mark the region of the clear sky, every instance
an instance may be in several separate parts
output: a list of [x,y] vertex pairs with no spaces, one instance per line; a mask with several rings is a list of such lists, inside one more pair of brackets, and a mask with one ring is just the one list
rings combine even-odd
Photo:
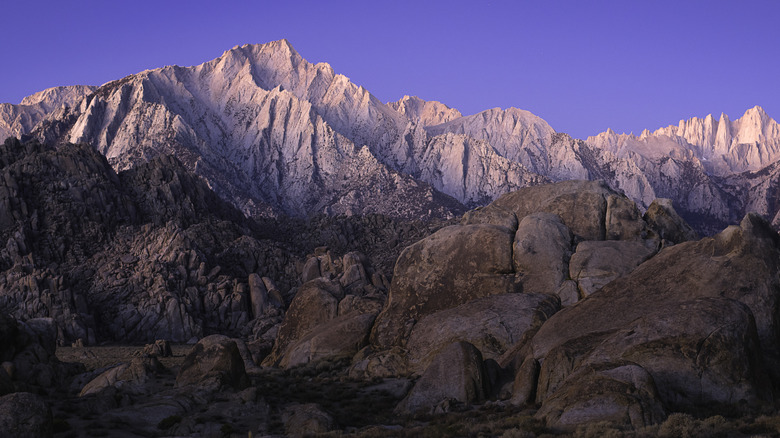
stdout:
[[287,38],[303,57],[312,62],[326,62],[383,101],[396,100],[407,94],[442,102],[468,115],[494,107],[516,107],[530,111],[547,120],[555,130],[583,138],[611,128],[618,132],[638,132],[677,123],[680,119],[724,112],[734,119],[757,104],[778,120],[780,114],[780,0],[705,1],[691,0],[652,0],[588,1],[581,0],[491,1],[337,1],[208,1],[136,0],[132,2],[108,1],[5,1],[0,39],[0,102],[18,103],[24,96],[55,85],[100,84],[134,73],[171,64],[196,65],[214,58],[235,45]]

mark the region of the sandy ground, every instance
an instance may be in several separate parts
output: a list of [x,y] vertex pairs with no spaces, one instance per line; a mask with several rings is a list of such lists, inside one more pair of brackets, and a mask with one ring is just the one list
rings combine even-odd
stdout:
[[[124,362],[130,361],[143,350],[144,346],[110,345],[102,346],[76,347],[58,347],[56,351],[56,355],[59,360],[63,362],[76,362],[84,364],[87,371],[90,371]],[[192,345],[181,344],[177,345],[172,344],[171,347],[173,353],[173,357],[158,357],[159,361],[167,368],[172,369],[179,367],[192,347]]]

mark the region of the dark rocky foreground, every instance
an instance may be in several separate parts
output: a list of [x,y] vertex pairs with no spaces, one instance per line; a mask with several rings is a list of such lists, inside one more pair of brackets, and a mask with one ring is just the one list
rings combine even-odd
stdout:
[[70,145],[55,149],[39,144],[7,140],[0,148],[0,428],[8,436],[261,436],[265,435],[450,436],[772,436],[780,434],[780,417],[774,400],[780,385],[780,237],[765,220],[752,214],[712,237],[699,239],[667,200],[656,200],[643,215],[628,198],[597,182],[574,181],[521,189],[449,223],[404,222],[380,216],[256,222],[246,219],[169,156],[118,174],[90,147]]

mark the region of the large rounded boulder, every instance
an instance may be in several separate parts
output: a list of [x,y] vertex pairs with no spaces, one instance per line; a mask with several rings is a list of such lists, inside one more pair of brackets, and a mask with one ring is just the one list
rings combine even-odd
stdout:
[[395,266],[391,288],[386,307],[378,317],[371,335],[372,344],[383,349],[402,344],[417,320],[426,315],[457,306],[479,298],[497,294],[518,292],[520,288],[519,278],[514,271],[512,260],[512,247],[514,232],[503,227],[487,224],[459,225],[447,227],[408,247],[402,252]]
[[[772,388],[778,385],[778,315],[780,311],[780,238],[767,222],[755,215],[747,215],[738,226],[732,226],[715,236],[666,248],[628,274],[609,283],[583,301],[552,316],[514,358],[503,357],[503,363],[524,363],[532,359],[541,363],[536,390],[536,402],[542,405],[539,415],[552,425],[569,421],[566,412],[580,409],[585,401],[575,395],[603,377],[586,370],[614,368],[629,363],[638,366],[652,378],[656,391],[640,391],[639,406],[648,405],[653,397],[668,410],[687,410],[702,407],[730,412],[735,408],[752,410],[773,399]],[[629,399],[613,395],[606,397],[619,405]],[[626,424],[639,425],[644,424],[629,414]],[[612,383],[603,383],[604,388],[623,386]],[[608,416],[600,420],[615,421],[617,417]],[[598,419],[589,414],[589,421]]]
[[[600,286],[630,272],[642,261],[654,253],[659,244],[658,235],[645,221],[632,201],[610,189],[603,182],[581,181],[567,181],[549,185],[529,187],[504,195],[486,207],[469,212],[462,218],[461,225],[449,226],[406,248],[398,258],[386,306],[377,319],[371,334],[371,346],[379,351],[405,345],[416,325],[429,316],[489,296],[517,293],[538,293],[556,296],[566,305],[575,304],[582,296],[578,282],[581,277],[588,294],[594,292],[594,284]],[[598,266],[576,278],[570,278],[570,261],[578,243],[605,240],[625,242],[631,247],[641,248],[637,255],[596,281],[592,278]]]
[[218,389],[225,386],[241,389],[248,384],[248,378],[242,358],[236,341],[223,335],[210,335],[200,340],[187,355],[176,378],[176,386],[181,387],[194,385],[209,389]]

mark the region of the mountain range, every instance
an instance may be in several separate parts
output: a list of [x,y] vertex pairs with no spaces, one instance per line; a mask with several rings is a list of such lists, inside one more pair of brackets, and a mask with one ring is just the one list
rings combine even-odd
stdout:
[[453,217],[467,208],[479,207],[517,188],[572,179],[604,180],[611,188],[624,193],[644,209],[658,197],[672,199],[681,215],[701,233],[710,234],[737,220],[750,210],[765,216],[776,228],[780,223],[779,181],[780,127],[758,106],[732,122],[727,116],[695,118],[637,136],[607,131],[580,141],[553,129],[547,122],[526,110],[493,108],[467,117],[442,103],[406,96],[396,102],[384,103],[324,63],[312,64],[300,56],[286,39],[265,44],[237,46],[206,63],[191,67],[169,66],[132,75],[97,87],[78,86],[49,89],[24,99],[19,105],[0,104],[0,137],[19,136],[52,144],[85,143],[97,148],[119,172],[161,155],[173,154],[190,170],[203,177],[213,190],[248,215],[258,217],[380,214],[406,219]]
[[408,96],[385,104],[326,64],[309,64],[285,41],[237,47],[200,66],[151,69],[99,86],[53,87],[0,109],[0,179],[0,420],[4,436],[315,436],[347,433],[357,436],[777,436],[780,432],[780,245],[779,224],[780,129],[759,106],[738,118],[695,118],[637,136],[608,131],[582,140],[557,131],[528,110],[497,108],[466,116],[445,104]]

